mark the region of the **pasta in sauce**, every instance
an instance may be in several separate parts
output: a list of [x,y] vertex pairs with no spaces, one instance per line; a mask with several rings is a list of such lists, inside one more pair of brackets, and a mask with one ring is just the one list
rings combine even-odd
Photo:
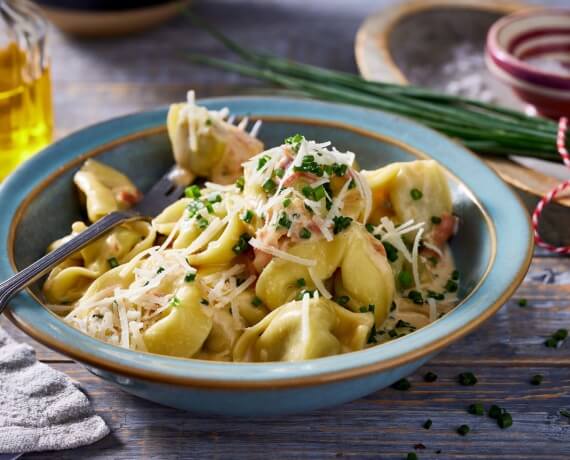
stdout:
[[[329,142],[317,143],[298,134],[286,139],[282,145],[265,150],[261,142],[227,122],[227,111],[210,111],[195,104],[192,92],[187,102],[170,106],[167,125],[176,161],[183,174],[198,181],[186,189],[185,196],[162,211],[151,223],[139,221],[121,225],[60,264],[50,273],[42,289],[47,302],[68,324],[102,341],[132,349],[179,357],[226,361],[297,361],[360,350],[405,335],[435,320],[456,305],[459,280],[447,242],[456,231],[457,219],[453,214],[451,195],[444,172],[436,162],[428,160],[394,163],[373,171],[357,171],[354,153],[337,151]],[[142,195],[125,175],[95,160],[88,160],[73,178],[81,194],[89,223],[112,211],[127,208]],[[49,251],[86,228],[87,223],[74,222],[70,235],[51,244]]]

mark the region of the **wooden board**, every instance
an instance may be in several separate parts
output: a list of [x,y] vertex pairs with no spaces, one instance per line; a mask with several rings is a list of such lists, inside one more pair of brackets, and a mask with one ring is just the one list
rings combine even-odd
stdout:
[[[421,442],[427,448],[415,450],[420,459],[570,459],[570,420],[558,414],[561,408],[570,409],[570,342],[557,349],[545,348],[544,339],[558,328],[570,326],[570,259],[537,252],[527,278],[514,297],[486,325],[443,352],[411,378],[412,388],[407,392],[387,389],[340,407],[292,417],[245,419],[198,416],[138,399],[97,378],[67,358],[32,341],[1,317],[0,322],[16,339],[33,345],[40,359],[79,381],[96,409],[112,428],[112,434],[93,446],[63,452],[29,454],[23,458],[111,458],[115,459],[154,458],[248,458],[345,458],[404,459]],[[76,41],[56,32],[51,35],[57,132],[59,136],[104,119],[182,99],[191,86],[203,97],[247,91],[256,85],[250,80],[189,66],[180,60],[177,52],[185,47],[223,57],[227,56],[208,36],[190,28],[182,17],[147,34],[108,41]],[[364,16],[388,2],[370,0],[304,2],[300,0],[253,0],[247,3],[223,0],[209,0],[198,5],[199,12],[242,42],[316,64],[355,72],[351,51],[353,35]],[[513,416],[513,427],[502,431],[489,417],[476,417],[465,412],[468,405],[477,401],[505,406]],[[569,227],[560,225],[556,208],[548,214],[547,231],[561,240]],[[457,374],[472,370],[480,381],[475,387],[464,387],[456,383]],[[439,381],[429,384],[421,378],[428,369],[438,373]],[[539,388],[528,384],[531,376],[538,373],[546,377]],[[463,438],[454,431],[464,422],[473,430]],[[428,417],[434,421],[429,432],[421,426]],[[525,309],[516,304],[520,297],[529,299]]]

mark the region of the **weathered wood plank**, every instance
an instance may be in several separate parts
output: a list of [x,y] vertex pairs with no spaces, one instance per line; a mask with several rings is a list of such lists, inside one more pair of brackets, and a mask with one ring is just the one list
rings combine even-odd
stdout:
[[[334,409],[318,411],[305,415],[248,419],[199,416],[140,400],[93,376],[80,367],[69,364],[58,364],[54,366],[81,382],[97,410],[112,427],[113,434],[95,445],[58,454],[61,459],[80,457],[126,459],[141,457],[148,458],[267,458],[269,451],[277,458],[329,458],[338,456],[391,459],[401,459],[419,443],[423,443],[427,449],[418,451],[420,458],[519,459],[567,458],[570,454],[570,420],[560,415],[558,409],[570,407],[570,376],[566,369],[537,367],[529,369],[513,368],[498,372],[494,367],[476,366],[467,369],[460,366],[428,366],[410,378],[413,387],[408,392],[386,389],[362,399]],[[493,419],[468,414],[466,410],[472,402],[482,402],[486,407],[494,403],[506,408],[512,415],[514,422],[512,428],[500,430]],[[456,380],[457,373],[471,369],[477,376],[480,383],[471,387],[459,386]],[[544,383],[539,387],[528,384],[529,377],[537,373],[545,374]],[[421,377],[428,369],[436,372],[439,377],[436,383],[425,383]],[[458,426],[465,423],[471,427],[471,432],[464,438],[454,432]],[[434,422],[429,431],[422,428],[423,422],[429,418]],[[36,454],[27,458],[46,458],[50,456]],[[441,448],[441,455],[434,453]]]

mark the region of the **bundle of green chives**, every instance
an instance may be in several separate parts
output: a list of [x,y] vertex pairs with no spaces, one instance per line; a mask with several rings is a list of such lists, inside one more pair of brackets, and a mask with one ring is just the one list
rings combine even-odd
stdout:
[[312,98],[355,105],[382,110],[411,118],[460,141],[467,147],[479,153],[501,156],[518,155],[553,161],[561,161],[556,148],[557,123],[548,119],[527,116],[522,113],[478,101],[440,93],[417,87],[368,81],[356,75],[317,67],[245,49],[209,25],[191,17],[194,23],[205,29],[239,57],[241,62],[228,61],[199,54],[185,54],[192,62],[230,71],[269,82]]

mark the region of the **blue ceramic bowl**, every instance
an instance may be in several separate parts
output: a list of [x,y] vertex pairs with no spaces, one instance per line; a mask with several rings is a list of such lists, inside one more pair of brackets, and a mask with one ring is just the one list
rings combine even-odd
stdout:
[[[458,268],[462,272],[461,304],[449,314],[423,329],[383,345],[357,352],[303,362],[250,364],[188,360],[132,351],[103,343],[70,327],[40,304],[38,286],[12,300],[8,315],[15,324],[38,341],[84,364],[90,371],[138,396],[167,405],[199,412],[244,415],[281,414],[304,411],[335,405],[358,398],[382,388],[411,373],[442,349],[472,330],[497,311],[523,279],[531,260],[532,240],[527,214],[511,190],[475,156],[447,138],[405,119],[377,111],[311,101],[277,98],[225,98],[201,101],[210,108],[230,107],[231,113],[264,119],[261,137],[268,146],[279,144],[287,136],[299,132],[311,139],[332,141],[336,147],[356,151],[359,164],[364,168],[375,168],[390,162],[430,157],[439,161],[447,170],[454,200],[454,208],[461,221],[461,226],[451,245]],[[144,191],[170,167],[172,158],[164,124],[166,108],[115,119],[78,132],[47,148],[20,167],[0,188],[0,202],[3,218],[0,224],[0,253],[9,255],[0,260],[0,277],[6,278],[42,255],[51,241],[67,233],[72,221],[80,217],[81,212],[72,182],[72,176],[86,158],[95,157],[126,173]]]

